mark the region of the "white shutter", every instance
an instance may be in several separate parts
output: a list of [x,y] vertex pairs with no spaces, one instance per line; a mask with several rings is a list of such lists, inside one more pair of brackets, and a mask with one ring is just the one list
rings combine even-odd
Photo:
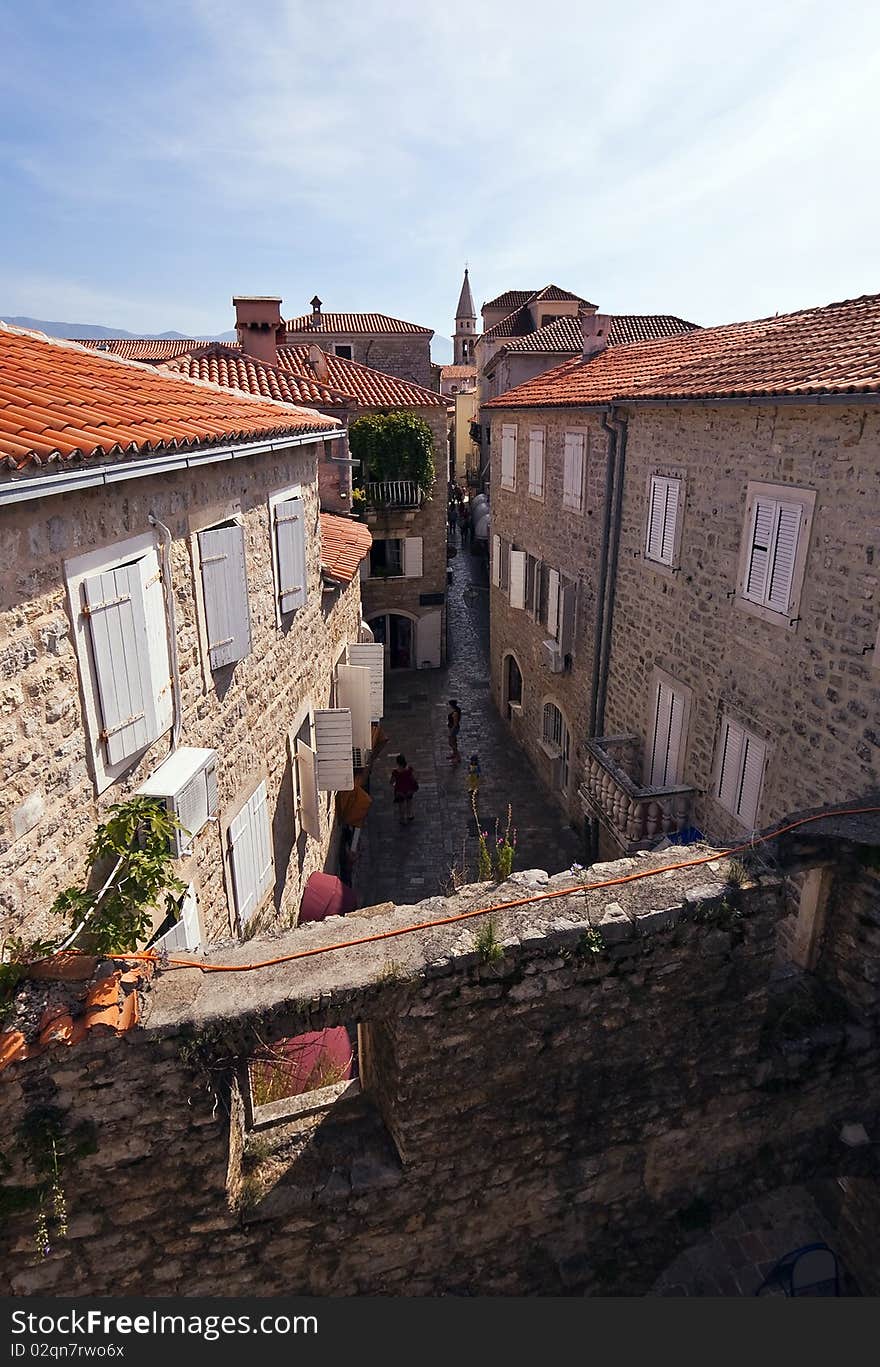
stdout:
[[409,537],[404,539],[402,543],[403,555],[403,572],[405,577],[423,577],[423,539],[419,537]]
[[370,748],[372,739],[371,674],[369,667],[339,664],[337,668],[338,703],[340,707],[349,709],[351,713],[352,737],[353,748],[366,750]]
[[168,931],[153,942],[151,948],[158,951],[165,951],[169,953],[197,949],[201,942],[201,931],[199,922],[196,896],[193,884],[189,884],[183,897],[180,920]]
[[668,565],[673,564],[680,492],[680,480],[658,476],[652,476],[646,552],[649,558]]
[[773,537],[775,527],[777,506],[774,501],[756,497],[752,513],[749,542],[749,552],[744,589],[744,596],[753,601],[763,604],[765,600]]
[[721,805],[735,815],[738,811],[745,733],[736,723],[726,719],[722,723],[718,786],[718,797]]
[[684,717],[684,697],[659,680],[656,688],[654,724],[647,779],[648,787],[663,787],[680,782],[680,772]]
[[320,791],[350,791],[354,785],[353,758],[352,718],[350,710],[346,708],[316,710],[314,715],[315,759],[317,786]]
[[416,663],[418,668],[438,668],[441,662],[441,612],[437,610],[425,614],[419,618],[416,627]]
[[501,480],[502,486],[514,490],[516,485],[516,460],[517,426],[505,423],[502,427],[502,461]]
[[102,724],[101,738],[105,743],[108,763],[118,763],[144,750],[159,734],[150,663],[150,642],[147,623],[140,562],[136,561],[85,579],[82,586],[93,656]]
[[320,839],[320,808],[317,783],[315,755],[311,747],[301,740],[297,740],[294,760],[296,780],[295,800],[298,819],[303,830],[315,839]]
[[211,670],[216,669],[244,658],[251,651],[251,638],[245,557],[244,529],[238,522],[227,526],[207,529],[198,534],[206,624]]
[[526,553],[522,551],[511,549],[509,557],[509,566],[510,586],[509,593],[510,603],[513,608],[524,609],[525,603]]
[[583,496],[584,454],[585,434],[566,432],[564,438],[564,461],[563,506],[579,512],[582,508]]
[[558,570],[550,569],[549,574],[548,601],[547,626],[549,635],[555,639],[557,637],[559,622],[559,600],[560,576]]
[[168,638],[165,590],[157,552],[151,551],[137,562],[140,573],[147,629],[152,698],[155,716],[155,739],[172,727],[174,704]]
[[577,588],[573,582],[567,580],[561,585],[559,615],[560,619],[558,636],[561,652],[565,655],[570,654],[574,646],[576,619],[576,600]]
[[380,643],[351,643],[348,648],[348,660],[351,665],[369,668],[370,674],[370,698],[371,720],[379,722],[384,714],[384,646]]
[[304,605],[307,595],[307,569],[304,501],[298,497],[280,501],[274,505],[279,607],[282,614],[295,610]]
[[529,494],[539,498],[543,498],[544,488],[544,446],[545,434],[543,429],[532,429],[529,435]]
[[501,539],[499,534],[493,534],[492,539],[492,584],[496,587],[500,585],[501,579]]
[[801,519],[801,505],[783,503],[778,505],[773,551],[767,586],[767,603],[772,609],[785,613],[789,611]]
[[752,735],[746,734],[744,738],[744,747],[742,765],[742,772],[737,813],[745,825],[750,829],[754,829],[761,792],[766,753],[766,745]]
[[665,514],[660,558],[663,563],[669,565],[673,564],[678,513],[680,480],[667,479],[666,487]]
[[273,880],[273,872],[267,786],[264,780],[232,820],[228,832],[236,905],[240,929],[244,929]]

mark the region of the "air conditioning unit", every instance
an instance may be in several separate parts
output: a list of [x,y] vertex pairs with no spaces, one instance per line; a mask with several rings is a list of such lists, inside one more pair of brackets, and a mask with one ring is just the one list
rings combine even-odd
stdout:
[[555,639],[547,639],[543,643],[547,663],[551,672],[556,673],[563,672],[565,667],[564,662],[564,656],[560,645]]
[[370,764],[372,759],[372,750],[369,748],[353,747],[352,754],[353,767],[355,770],[367,768]]
[[138,789],[136,794],[153,797],[163,803],[169,813],[175,815],[184,829],[176,832],[172,842],[172,852],[176,858],[191,852],[194,837],[217,811],[218,801],[217,775],[218,755],[215,749],[188,747],[180,747],[170,755]]

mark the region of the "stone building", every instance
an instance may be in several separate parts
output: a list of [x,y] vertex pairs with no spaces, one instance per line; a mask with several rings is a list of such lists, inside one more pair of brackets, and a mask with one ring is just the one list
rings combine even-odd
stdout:
[[429,389],[434,386],[430,354],[430,344],[434,330],[379,313],[323,313],[321,300],[317,296],[311,301],[312,313],[287,320],[284,326],[283,342],[288,345],[306,345],[315,341],[327,352],[366,365]]
[[362,630],[358,564],[370,547],[369,531],[354,520],[319,511],[317,472],[326,450],[343,439],[341,424],[311,408],[292,407],[5,327],[0,330],[0,448],[5,459],[0,484],[3,794],[0,800],[2,931],[32,938],[56,931],[48,911],[59,890],[82,882],[91,835],[112,804],[146,787],[179,814],[191,836],[181,838],[178,872],[190,889],[171,941],[176,947],[252,933],[259,924],[294,924],[307,876],[333,863],[336,837],[332,795],[353,785],[352,754],[364,725],[361,702],[371,674],[363,664],[339,674]]
[[664,836],[739,841],[801,807],[856,798],[880,787],[880,594],[876,563],[880,522],[880,295],[798,313],[621,346],[603,346],[601,317],[585,318],[584,355],[489,403],[493,430],[492,684],[497,703],[571,818],[589,820],[594,849],[616,851],[650,847]]

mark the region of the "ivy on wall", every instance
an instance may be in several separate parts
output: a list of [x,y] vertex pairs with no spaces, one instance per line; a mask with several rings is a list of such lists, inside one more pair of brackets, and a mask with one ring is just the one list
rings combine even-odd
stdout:
[[412,411],[397,411],[365,415],[355,420],[348,429],[349,443],[353,458],[361,462],[358,483],[398,480],[412,480],[418,483],[427,498],[432,491],[436,479],[433,434],[429,424]]

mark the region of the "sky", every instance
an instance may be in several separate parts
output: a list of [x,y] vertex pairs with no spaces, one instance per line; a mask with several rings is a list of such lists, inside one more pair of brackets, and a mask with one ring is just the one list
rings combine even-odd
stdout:
[[139,332],[216,333],[232,327],[232,294],[281,294],[285,317],[306,312],[316,291],[329,311],[381,311],[449,334],[466,261],[477,306],[501,291],[559,284],[613,313],[670,312],[704,325],[788,311],[880,290],[880,189],[876,145],[880,111],[880,7],[840,0],[739,1],[578,0],[443,0],[264,0],[257,6],[223,0],[0,0],[0,50],[4,55],[0,157],[0,314],[100,324]]

